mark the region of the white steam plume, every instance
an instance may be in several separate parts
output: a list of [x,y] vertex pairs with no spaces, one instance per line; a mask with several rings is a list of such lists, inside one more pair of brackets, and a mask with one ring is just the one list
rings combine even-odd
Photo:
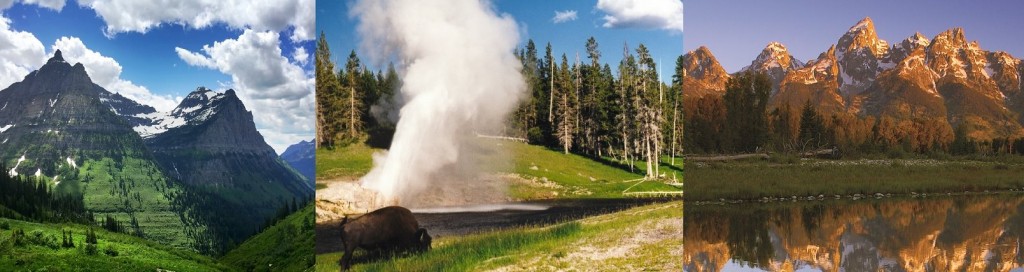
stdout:
[[394,58],[400,61],[403,83],[400,92],[404,100],[393,141],[387,154],[374,154],[374,167],[361,181],[363,186],[380,192],[386,202],[407,205],[423,204],[421,194],[429,189],[463,186],[465,181],[455,182],[457,174],[475,171],[471,165],[479,158],[477,149],[471,146],[476,134],[496,131],[524,94],[525,84],[520,72],[521,65],[513,53],[520,37],[515,20],[506,14],[498,15],[490,3],[478,0],[428,1],[419,0],[361,0],[352,8],[350,15],[359,20],[358,31],[362,38],[362,47],[378,59]]

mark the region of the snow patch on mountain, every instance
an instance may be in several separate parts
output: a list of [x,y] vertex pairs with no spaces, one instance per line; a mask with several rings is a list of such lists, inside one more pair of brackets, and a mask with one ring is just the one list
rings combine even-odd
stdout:
[[77,169],[78,167],[75,160],[69,156],[69,157],[66,158],[66,162],[74,169]]
[[212,106],[218,101],[224,98],[225,94],[221,93],[217,93],[204,88],[199,88],[198,90],[191,93],[175,108],[168,112],[156,112],[139,114],[132,116],[152,121],[148,124],[143,124],[132,127],[142,138],[149,138],[167,131],[171,129],[194,123],[200,123],[206,121],[217,112],[217,108]]
[[19,173],[17,171],[17,169],[23,161],[27,160],[26,159],[25,155],[22,155],[17,161],[15,166],[11,168],[8,172],[9,176],[14,177],[19,175]]

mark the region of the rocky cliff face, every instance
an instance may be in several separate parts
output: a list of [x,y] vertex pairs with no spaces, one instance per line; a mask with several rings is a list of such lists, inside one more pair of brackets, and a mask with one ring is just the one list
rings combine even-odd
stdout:
[[805,65],[791,55],[786,47],[780,43],[773,42],[768,44],[750,65],[740,70],[740,72],[747,72],[762,73],[768,76],[772,83],[772,96],[778,92],[781,82],[789,72],[799,69]]
[[729,75],[707,47],[702,46],[696,50],[687,53],[683,55],[683,65],[684,71],[683,86],[683,93],[685,98],[698,98],[707,95],[720,95],[724,94]]
[[840,75],[838,82],[840,91],[845,98],[862,92],[873,83],[878,74],[882,71],[892,68],[893,64],[887,60],[889,50],[887,42],[878,38],[873,21],[869,18],[864,18],[852,27],[841,37],[836,45],[836,59],[838,63]]
[[232,89],[220,94],[204,88],[199,88],[187,96],[176,108],[160,117],[154,118],[156,125],[135,129],[141,133],[156,132],[147,136],[146,144],[153,152],[162,169],[171,176],[183,182],[188,186],[201,189],[216,189],[235,204],[250,206],[263,206],[268,214],[274,212],[280,201],[290,202],[293,198],[304,199],[313,196],[313,187],[303,177],[281,160],[257,130],[251,114]]
[[838,89],[840,79],[838,77],[840,67],[835,56],[835,48],[834,46],[819,55],[817,59],[808,62],[806,66],[788,73],[781,83],[779,92],[771,98],[770,106],[774,107],[784,104],[788,104],[795,107],[799,107],[809,102],[820,110],[829,112],[842,111],[845,107],[845,103]]

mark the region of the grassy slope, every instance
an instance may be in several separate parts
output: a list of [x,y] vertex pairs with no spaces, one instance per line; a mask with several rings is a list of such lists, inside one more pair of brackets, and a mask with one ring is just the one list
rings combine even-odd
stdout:
[[[505,144],[515,156],[513,172],[524,178],[530,179],[549,180],[566,187],[559,192],[559,196],[564,196],[570,198],[585,197],[590,198],[620,198],[624,190],[638,182],[623,182],[643,178],[641,170],[646,166],[642,162],[636,163],[637,170],[631,172],[626,169],[612,166],[581,156],[573,154],[566,154],[539,146],[511,142]],[[517,184],[512,187],[511,192],[513,196],[522,199],[546,198],[552,189],[539,188]],[[629,192],[646,191],[676,191],[680,189],[654,181],[648,181],[631,188]],[[674,174],[682,180],[682,173],[663,165],[660,170],[670,179]],[[677,168],[681,168],[682,160],[676,159]],[[591,192],[581,194],[577,192]]]
[[319,180],[325,180],[341,178],[347,178],[354,179],[362,176],[368,172],[373,166],[372,153],[378,150],[362,144],[354,144],[347,147],[331,149],[316,149],[316,178]]
[[[56,189],[65,192],[79,192],[83,194],[87,209],[94,212],[97,219],[102,218],[109,214],[130,228],[133,216],[147,239],[182,248],[188,248],[192,240],[186,235],[186,226],[172,204],[169,196],[181,189],[174,183],[169,183],[153,162],[126,156],[120,164],[110,159],[83,161],[77,172],[78,180],[69,179],[60,183]],[[201,231],[194,226],[190,226],[188,231]]]
[[314,259],[314,230],[313,226],[315,219],[314,206],[311,204],[289,216],[257,235],[252,237],[220,259],[225,264],[247,271],[302,271],[312,266]]
[[[557,190],[559,198],[622,198],[622,191],[638,182],[623,182],[643,178],[641,170],[645,167],[642,161],[636,164],[637,170],[630,172],[627,167],[617,167],[574,154],[566,154],[540,146],[511,142],[501,141],[497,142],[514,156],[510,172],[524,178],[539,181],[547,180],[562,186],[556,189],[518,183],[513,185],[510,191],[513,197],[521,199],[531,199],[552,198],[552,192]],[[348,147],[333,149],[317,149],[317,178],[321,180],[338,179],[355,179],[367,173],[372,167],[372,155],[376,150],[363,145],[353,145]],[[682,180],[682,160],[677,157],[675,165],[669,166],[669,159],[665,158],[662,163],[661,171],[668,180],[675,176]],[[658,182],[648,181],[630,189],[630,192],[643,191],[675,191],[680,189]]]
[[[678,260],[682,250],[682,221],[683,205],[681,201],[643,206],[627,210],[546,227],[512,229],[459,237],[446,237],[434,241],[434,249],[423,254],[412,254],[393,260],[385,260],[352,266],[354,271],[471,271],[493,269],[524,270],[528,268],[534,270],[629,271],[645,269],[669,271],[678,271],[682,269]],[[337,271],[341,253],[317,255],[316,271]]]
[[998,162],[971,161],[881,160],[892,164],[876,163],[857,163],[860,161],[810,161],[790,163],[776,163],[765,161],[746,161],[723,163],[711,163],[696,167],[692,162],[687,170],[687,200],[752,199],[773,196],[797,196],[838,195],[885,193],[903,194],[918,193],[936,193],[974,191],[1020,189],[1024,188],[1024,163],[1009,164]]
[[[85,233],[88,227],[74,224],[43,224],[0,218],[0,222],[7,222],[10,226],[10,230],[0,229],[0,271],[154,271],[158,269],[167,269],[175,271],[225,271],[230,269],[205,256],[186,250],[174,248],[125,234],[107,232],[101,228],[93,228],[97,232],[99,253],[92,256],[86,254],[84,248]],[[44,246],[31,244],[22,246],[14,246],[8,241],[14,229],[23,229],[28,237],[35,231],[41,232],[44,237],[51,237],[56,245],[60,246],[61,229],[73,231],[76,248],[62,248],[54,249]],[[118,252],[118,256],[108,256],[102,252],[110,246]]]

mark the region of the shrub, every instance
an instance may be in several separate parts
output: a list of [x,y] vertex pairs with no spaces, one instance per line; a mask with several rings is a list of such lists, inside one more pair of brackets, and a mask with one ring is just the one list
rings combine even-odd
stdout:
[[96,244],[88,243],[85,246],[85,251],[87,255],[96,255],[98,250]]
[[3,220],[1,221],[0,222],[0,229],[5,230],[10,230],[10,224],[7,220]]
[[20,229],[19,229],[12,231],[10,240],[13,245],[17,247],[24,246],[26,242],[24,230]]
[[104,250],[104,253],[109,256],[114,257],[118,256],[119,253],[118,252],[113,246],[109,245],[107,245]]
[[28,243],[36,245],[48,247],[52,249],[56,249],[59,248],[55,236],[51,235],[47,235],[41,230],[36,229],[32,231],[27,237]]

